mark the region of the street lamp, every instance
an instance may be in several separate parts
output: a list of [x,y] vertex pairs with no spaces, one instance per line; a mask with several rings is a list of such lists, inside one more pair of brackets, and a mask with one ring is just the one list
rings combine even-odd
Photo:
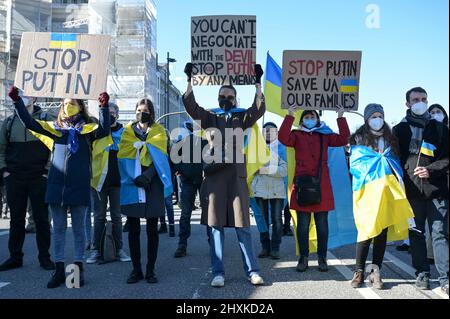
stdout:
[[[170,53],[168,52],[167,53],[166,75],[166,104],[165,108],[164,113],[165,114],[169,112],[169,72],[169,64],[171,63],[175,63],[176,61],[176,59],[170,57]],[[167,128],[168,125],[167,120],[165,120],[166,129]]]

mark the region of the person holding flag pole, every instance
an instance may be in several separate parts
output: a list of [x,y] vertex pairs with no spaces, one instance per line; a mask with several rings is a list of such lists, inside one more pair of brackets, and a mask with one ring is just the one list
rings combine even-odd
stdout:
[[403,168],[406,194],[414,212],[417,231],[410,229],[409,234],[410,238],[412,261],[413,266],[416,270],[416,287],[423,290],[430,289],[430,266],[427,256],[425,234],[425,223],[427,219],[432,229],[431,233],[436,267],[439,274],[439,280],[442,291],[448,295],[449,248],[448,243],[448,196],[447,173],[449,162],[449,142],[448,129],[444,124],[431,119],[428,109],[427,91],[420,87],[416,87],[407,91],[406,96],[407,115],[401,122],[393,128],[393,132],[399,141],[401,164]]

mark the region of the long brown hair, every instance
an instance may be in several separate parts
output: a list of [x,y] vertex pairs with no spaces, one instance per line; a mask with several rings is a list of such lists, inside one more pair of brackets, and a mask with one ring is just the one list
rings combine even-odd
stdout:
[[[349,141],[350,145],[359,145],[359,144],[376,149],[378,146],[376,140],[377,136],[372,133],[370,127],[367,122],[363,125],[357,129],[355,133],[351,135]],[[386,122],[384,122],[383,131],[382,137],[383,137],[385,141],[390,147],[392,152],[395,156],[399,156],[399,144],[397,138],[394,136],[390,127]],[[362,140],[358,143],[356,140],[356,136],[359,136]]]
[[[84,101],[80,99],[71,99],[76,102],[80,109],[80,114],[85,123],[90,123],[91,121],[90,117],[86,108]],[[64,100],[63,103],[60,108],[56,121],[59,127],[63,127],[64,125]]]

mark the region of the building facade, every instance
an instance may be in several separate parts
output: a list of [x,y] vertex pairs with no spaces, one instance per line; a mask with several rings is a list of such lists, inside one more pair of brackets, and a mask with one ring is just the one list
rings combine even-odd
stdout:
[[[157,11],[153,0],[15,0],[0,0],[0,117],[8,113],[11,104],[6,95],[7,90],[14,80],[22,32],[29,31],[104,34],[111,35],[112,39],[108,69],[108,79],[107,90],[112,100],[118,104],[121,111],[120,118],[125,122],[135,118],[135,107],[138,100],[144,98],[149,98],[154,101],[155,111],[158,117],[169,112],[176,112],[180,110],[181,93],[169,82],[169,88],[170,102],[168,110],[160,100],[165,101],[165,97],[161,98],[161,94],[165,95],[166,80],[165,71],[158,67],[157,56]],[[97,101],[88,101],[91,113],[96,114]],[[180,121],[170,116],[167,125],[175,125]],[[46,102],[58,102],[47,98]]]

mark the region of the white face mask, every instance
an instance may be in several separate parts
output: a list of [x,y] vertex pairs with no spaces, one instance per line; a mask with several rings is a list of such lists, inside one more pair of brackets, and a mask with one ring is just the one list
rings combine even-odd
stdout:
[[428,108],[428,106],[426,103],[422,102],[418,102],[411,106],[411,111],[415,114],[419,116],[420,116],[426,113]]
[[374,118],[370,119],[368,123],[371,129],[375,131],[379,131],[384,125],[384,119],[377,117],[378,118]]
[[435,113],[431,115],[431,118],[439,122],[443,122],[445,117],[443,113]]

